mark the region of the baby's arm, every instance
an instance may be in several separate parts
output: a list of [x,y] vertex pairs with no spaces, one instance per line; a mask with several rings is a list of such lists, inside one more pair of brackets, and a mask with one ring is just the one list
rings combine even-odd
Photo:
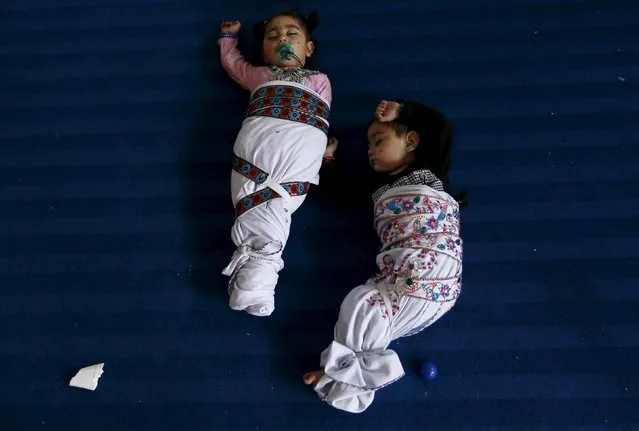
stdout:
[[312,89],[328,102],[329,106],[332,102],[332,90],[330,82],[328,78],[325,74],[318,73],[318,74],[308,76],[308,86]]
[[256,67],[247,62],[238,49],[238,35],[241,24],[236,21],[232,22],[226,22],[222,24],[220,36],[218,43],[220,47],[220,56],[222,65],[230,77],[235,81],[243,88],[248,90],[252,90],[259,85],[268,80],[268,69],[264,67]]

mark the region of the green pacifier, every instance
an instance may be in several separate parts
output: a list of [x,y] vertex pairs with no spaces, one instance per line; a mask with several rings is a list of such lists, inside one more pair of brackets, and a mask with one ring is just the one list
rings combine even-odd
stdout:
[[293,59],[295,56],[295,54],[291,44],[289,43],[283,43],[276,48],[276,53],[280,59],[287,61]]

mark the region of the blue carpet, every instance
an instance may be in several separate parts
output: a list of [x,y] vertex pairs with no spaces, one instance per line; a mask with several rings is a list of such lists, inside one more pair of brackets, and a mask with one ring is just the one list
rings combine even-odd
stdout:
[[[373,406],[364,415],[349,415],[329,408],[301,383],[301,372],[318,365],[320,351],[329,344],[339,304],[347,291],[370,275],[376,245],[369,214],[332,212],[311,197],[296,215],[278,290],[276,314],[263,320],[227,309],[226,279],[219,274],[233,251],[228,234],[233,216],[229,193],[231,148],[248,100],[221,70],[214,38],[221,20],[241,19],[248,27],[276,10],[296,5],[288,2],[185,0],[4,0],[0,5],[0,418],[0,430],[264,430],[535,430],[577,431],[639,429],[639,222],[639,4],[635,1],[524,0],[368,1],[313,3],[320,14],[318,66],[333,79],[335,132],[342,140],[345,156],[364,162],[362,129],[380,97],[411,97],[439,107],[451,116],[457,130],[452,185],[469,190],[471,203],[463,218],[466,244],[464,292],[455,310],[428,331],[394,345],[409,371],[424,358],[438,363],[440,377],[427,384],[414,373],[380,392]],[[67,387],[68,380],[79,367],[105,361],[105,372],[95,393]]]

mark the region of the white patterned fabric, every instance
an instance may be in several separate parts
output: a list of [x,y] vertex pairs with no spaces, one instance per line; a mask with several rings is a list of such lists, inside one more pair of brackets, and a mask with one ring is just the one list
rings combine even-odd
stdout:
[[396,381],[405,374],[397,354],[388,348],[390,343],[397,338],[413,335],[434,323],[453,307],[461,291],[462,259],[462,242],[460,235],[459,205],[450,195],[423,185],[410,185],[390,188],[375,201],[375,226],[381,241],[381,250],[377,257],[378,275],[352,290],[343,301],[334,331],[334,340],[321,356],[321,365],[325,373],[314,387],[319,396],[333,407],[355,413],[363,412],[372,402],[376,391]]
[[[274,295],[279,273],[285,265],[281,257],[289,236],[292,215],[301,205],[307,195],[289,196],[277,184],[294,181],[317,184],[323,155],[326,147],[326,135],[319,129],[304,123],[276,118],[253,116],[245,119],[234,145],[235,155],[268,173],[268,181],[260,184],[232,170],[231,193],[234,206],[243,198],[269,187],[277,190],[282,196],[258,205],[237,217],[231,230],[231,237],[237,248],[223,274],[231,277],[229,282],[230,308],[234,310],[243,310],[255,316],[269,316],[274,310]],[[320,95],[302,84],[286,83],[301,88],[328,104]],[[280,84],[280,81],[272,81],[257,87],[254,91],[259,91],[263,86]]]

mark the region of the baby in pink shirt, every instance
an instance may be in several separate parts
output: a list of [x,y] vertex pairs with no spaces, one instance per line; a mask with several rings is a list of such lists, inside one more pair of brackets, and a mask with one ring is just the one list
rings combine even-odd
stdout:
[[[252,65],[245,60],[238,48],[238,35],[241,25],[238,21],[222,23],[219,43],[222,66],[233,80],[246,90],[253,91],[256,87],[269,81],[283,80],[301,83],[313,90],[330,104],[332,97],[330,81],[326,75],[317,71],[305,68],[310,62],[315,50],[315,44],[311,37],[311,33],[317,25],[317,15],[312,13],[306,18],[295,12],[285,12],[275,15],[265,22],[256,24],[254,31],[256,38],[263,37],[262,48],[262,56],[267,65],[262,67]],[[287,59],[278,55],[278,48],[289,45],[295,53]]]
[[252,33],[262,45],[262,57],[266,66],[255,66],[245,61],[236,44],[241,24],[236,21],[222,23],[219,43],[222,66],[233,80],[251,93],[248,111],[235,142],[231,189],[236,218],[231,233],[232,239],[237,248],[223,273],[230,277],[229,287],[230,307],[257,316],[269,316],[274,310],[274,294],[279,272],[284,266],[282,253],[289,236],[292,215],[304,201],[310,185],[319,183],[319,172],[328,141],[330,106],[332,98],[330,81],[326,75],[307,67],[316,47],[311,35],[317,24],[317,14],[311,14],[307,17],[294,11],[280,13],[255,26]]

